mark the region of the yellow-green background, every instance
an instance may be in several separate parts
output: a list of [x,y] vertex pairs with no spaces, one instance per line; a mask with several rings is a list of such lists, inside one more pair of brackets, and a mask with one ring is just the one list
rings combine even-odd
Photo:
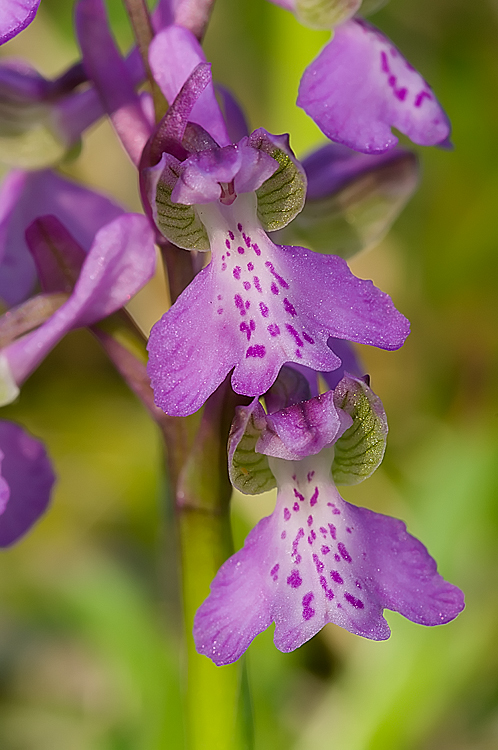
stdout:
[[[427,630],[388,612],[393,634],[388,642],[370,643],[330,625],[301,650],[286,656],[274,650],[269,632],[258,638],[247,654],[255,722],[254,746],[259,750],[491,750],[498,747],[498,403],[497,373],[498,195],[498,0],[393,0],[373,18],[433,85],[453,124],[454,152],[419,148],[423,167],[420,189],[383,244],[352,262],[353,271],[381,285],[412,322],[412,333],[402,351],[391,353],[366,349],[362,352],[375,390],[383,399],[391,427],[385,463],[369,481],[344,493],[350,501],[402,518],[438,560],[440,572],[466,592],[467,609],[453,624]],[[182,738],[178,592],[171,514],[164,502],[161,450],[155,429],[86,331],[68,335],[24,387],[19,401],[0,415],[21,422],[47,443],[59,478],[51,510],[25,540],[0,554],[0,748],[8,750],[182,750]],[[246,108],[251,126],[289,133],[299,156],[322,139],[317,129],[294,104],[300,74],[328,36],[301,28],[291,15],[261,0],[218,0],[205,44],[216,78],[232,88]],[[3,48],[1,53],[28,57],[45,75],[55,75],[77,58],[68,0],[42,0],[39,16],[27,31]],[[69,173],[116,196],[133,210],[138,208],[135,177],[106,125],[88,135],[81,160],[66,168]],[[271,511],[269,499],[236,499],[233,528],[238,545],[257,516]],[[115,30],[124,49],[132,39],[118,0],[110,3]],[[163,303],[142,294],[150,323]]]

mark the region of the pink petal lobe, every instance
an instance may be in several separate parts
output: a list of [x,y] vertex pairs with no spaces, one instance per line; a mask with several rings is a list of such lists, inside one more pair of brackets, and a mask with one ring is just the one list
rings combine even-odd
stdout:
[[374,27],[360,19],[353,19],[338,27],[332,40],[306,70],[302,78],[297,102],[330,139],[358,151],[371,154],[381,153],[394,147],[398,140],[391,131],[392,126],[408,136],[413,142],[423,145],[443,144],[448,138],[451,129],[448,119],[429,86],[416,70],[410,65],[393,44]]

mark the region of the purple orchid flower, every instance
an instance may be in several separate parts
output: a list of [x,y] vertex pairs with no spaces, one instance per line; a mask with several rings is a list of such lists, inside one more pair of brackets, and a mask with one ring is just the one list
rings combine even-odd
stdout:
[[[372,283],[355,278],[340,257],[318,255],[303,248],[275,245],[265,232],[283,227],[302,209],[305,195],[305,177],[284,136],[272,136],[261,128],[233,145],[223,131],[221,112],[211,97],[203,99],[203,126],[191,123],[190,116],[204,93],[210,95],[212,82],[196,40],[192,36],[190,64],[200,61],[177,96],[178,83],[163,92],[177,97],[146,150],[148,162],[143,170],[144,188],[156,225],[169,240],[185,249],[211,250],[212,259],[152,330],[149,345],[149,371],[157,405],[169,414],[181,416],[194,413],[234,367],[231,384],[237,393],[254,396],[268,391],[284,362],[296,362],[318,370],[334,370],[341,362],[326,343],[331,336],[390,349],[401,347],[408,333],[408,322]],[[176,47],[184,44],[189,32],[171,27],[155,37],[151,50],[151,66],[160,84],[162,79],[155,69],[158,59],[174,57]],[[215,134],[223,141],[222,147],[215,141]]]
[[420,75],[406,60],[395,46],[376,28],[360,19],[353,19],[338,27],[333,38],[305,71],[301,81],[297,103],[316,123],[328,138],[358,151],[370,154],[381,153],[395,146],[398,140],[391,131],[392,125],[408,136],[415,144],[426,145],[446,145],[450,134],[449,121],[430,87]]
[[423,545],[406,531],[404,522],[349,504],[340,497],[335,483],[353,484],[369,476],[378,467],[384,452],[387,425],[382,404],[363,381],[346,375],[334,391],[298,404],[292,402],[267,416],[256,399],[249,407],[238,407],[229,442],[229,459],[232,482],[243,492],[254,494],[278,485],[277,504],[272,516],[262,519],[247,537],[244,547],[223,564],[212,583],[210,594],[196,614],[193,631],[197,649],[220,666],[237,660],[257,635],[275,621],[275,645],[283,652],[294,650],[318,632],[325,624],[332,622],[357,635],[380,641],[389,637],[390,629],[382,614],[385,608],[397,611],[414,622],[426,625],[446,624],[464,608],[463,593],[438,575],[436,564]]
[[125,305],[154,274],[156,260],[153,231],[146,217],[136,214],[124,214],[98,230],[87,255],[56,217],[43,217],[30,226],[26,236],[39,264],[46,264],[45,273],[40,275],[48,291],[60,290],[65,292],[65,278],[57,270],[51,260],[50,246],[55,247],[58,254],[73,267],[76,257],[84,258],[79,277],[67,301],[44,323],[37,329],[8,344],[0,353],[0,383],[3,387],[2,403],[9,403],[19,394],[19,387],[61,338],[71,329],[92,325]]
[[13,170],[5,179],[0,189],[0,297],[10,306],[23,301],[32,292],[36,279],[36,269],[25,239],[25,230],[38,216],[50,214],[56,216],[67,228],[84,250],[88,251],[97,231],[105,225],[124,214],[124,210],[108,198],[62,177],[54,172],[48,170],[33,172]]
[[55,478],[50,461],[41,442],[30,435],[18,425],[4,420],[0,420],[0,547],[6,547],[14,543],[29,530],[45,511],[49,502]]
[[3,44],[18,34],[24,29],[33,21],[39,6],[40,0],[2,0],[0,11],[0,44]]

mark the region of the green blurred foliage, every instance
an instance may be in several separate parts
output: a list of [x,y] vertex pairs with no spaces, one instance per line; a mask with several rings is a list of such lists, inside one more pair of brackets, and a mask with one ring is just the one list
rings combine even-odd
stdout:
[[[454,151],[419,149],[424,174],[419,191],[382,245],[351,263],[356,274],[373,278],[412,320],[412,334],[400,353],[361,350],[374,388],[384,402],[390,425],[388,452],[381,468],[365,484],[343,490],[346,500],[403,518],[438,560],[440,573],[466,591],[467,609],[454,623],[427,630],[388,612],[393,634],[388,642],[372,643],[330,626],[296,653],[284,655],[274,649],[270,631],[257,638],[247,655],[256,750],[494,750],[498,745],[498,413],[496,323],[498,166],[496,140],[498,129],[497,0],[393,0],[372,18],[431,82],[452,120]],[[179,657],[181,624],[172,515],[164,500],[159,436],[142,408],[127,391],[86,331],[69,335],[25,385],[19,402],[3,410],[2,417],[18,420],[46,442],[60,477],[51,510],[26,539],[0,556],[0,746],[5,750],[182,750],[183,734],[180,706],[183,674]],[[301,28],[291,15],[263,0],[217,0],[205,47],[216,78],[234,90],[246,108],[251,126],[289,133],[299,156],[324,139],[295,103],[300,74],[329,36]],[[78,58],[71,28],[72,5],[65,0],[43,0],[38,20],[3,52],[31,57],[48,75]],[[122,197],[125,166],[103,172],[109,142],[98,128],[88,138],[74,172]],[[254,519],[252,500],[234,505],[235,545],[240,546]],[[108,2],[115,31],[123,50],[131,43],[131,32],[118,0]]]

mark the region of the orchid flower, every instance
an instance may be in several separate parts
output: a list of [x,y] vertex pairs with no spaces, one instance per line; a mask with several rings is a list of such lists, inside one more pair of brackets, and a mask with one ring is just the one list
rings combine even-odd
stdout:
[[210,594],[195,615],[194,634],[197,650],[222,666],[238,659],[257,635],[275,621],[275,645],[283,652],[294,650],[318,632],[326,624],[332,622],[358,635],[375,640],[387,639],[391,633],[382,611],[389,608],[422,625],[438,625],[452,620],[464,608],[462,592],[438,575],[436,564],[423,545],[406,531],[404,522],[344,502],[335,484],[354,484],[370,476],[381,462],[386,442],[387,424],[382,404],[363,380],[346,375],[332,392],[298,403],[282,387],[273,397],[267,415],[256,398],[249,407],[238,407],[229,442],[229,468],[233,484],[244,493],[254,494],[278,486],[276,506],[272,515],[261,520],[247,538],[244,547],[223,564],[212,583]]
[[0,420],[0,547],[7,547],[15,542],[28,531],[45,511],[49,503],[52,489],[55,479],[49,458],[41,442],[30,435],[18,425],[4,420]]
[[67,228],[81,247],[87,252],[97,231],[113,220],[124,214],[124,210],[105,196],[81,186],[49,170],[30,172],[12,170],[4,180],[0,188],[0,297],[9,305],[15,305],[26,299],[33,289],[37,277],[35,265],[25,240],[25,230],[37,217],[50,214],[58,218]]
[[407,61],[396,47],[376,28],[360,19],[353,19],[336,28],[333,38],[304,72],[300,85],[297,103],[315,122],[329,139],[358,151],[371,154],[381,153],[394,147],[398,140],[390,130],[393,125],[418,145],[447,145],[450,133],[449,121],[430,87],[421,76]]
[[136,214],[124,214],[105,225],[97,232],[87,255],[64,226],[54,217],[45,217],[37,220],[28,229],[27,238],[40,269],[40,277],[47,291],[66,291],[64,271],[59,269],[53,258],[54,253],[63,259],[63,263],[74,268],[79,258],[82,262],[81,272],[66,302],[60,306],[52,316],[38,328],[12,341],[0,351],[0,389],[1,403],[9,403],[19,394],[19,387],[61,338],[71,329],[91,325],[111,314],[126,304],[153,275],[155,268],[154,234],[146,217]]
[[[408,334],[408,322],[394,307],[389,297],[367,282],[354,277],[341,257],[318,255],[303,248],[274,245],[266,233],[286,226],[303,207],[306,189],[305,174],[291,151],[286,136],[272,136],[261,128],[233,145],[214,97],[210,73],[197,42],[186,30],[172,26],[157,35],[151,46],[150,65],[171,107],[145,151],[142,163],[143,190],[151,206],[149,210],[158,228],[171,242],[186,249],[211,250],[211,260],[152,330],[149,345],[149,370],[157,405],[169,414],[182,416],[195,412],[234,367],[231,384],[236,392],[253,397],[269,390],[284,362],[296,362],[318,370],[336,370],[341,361],[326,344],[330,336],[392,349],[400,347]],[[183,71],[163,62],[176,58],[178,48],[182,50]]]

